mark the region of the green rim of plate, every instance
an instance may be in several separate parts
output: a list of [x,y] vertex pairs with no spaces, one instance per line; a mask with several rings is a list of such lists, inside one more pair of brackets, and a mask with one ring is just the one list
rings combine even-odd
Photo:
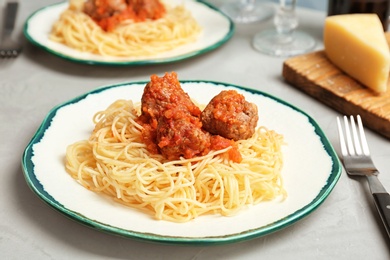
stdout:
[[82,64],[95,65],[123,66],[137,66],[146,65],[163,64],[172,63],[188,59],[194,57],[202,55],[220,47],[228,41],[234,35],[235,29],[235,25],[231,18],[226,15],[213,5],[202,0],[194,0],[194,1],[204,5],[220,15],[226,18],[229,22],[229,29],[227,33],[220,39],[215,43],[211,45],[207,46],[202,49],[193,51],[183,54],[171,57],[158,59],[149,59],[130,61],[98,61],[90,59],[79,59],[62,53],[52,49],[36,41],[28,32],[30,20],[40,13],[42,11],[62,4],[65,2],[60,2],[55,4],[49,5],[37,10],[30,15],[27,19],[24,25],[23,32],[26,39],[34,45],[56,56],[66,60]]
[[309,122],[314,128],[333,164],[332,169],[325,184],[314,199],[308,204],[291,214],[268,225],[235,234],[231,234],[224,236],[200,237],[188,237],[164,236],[148,233],[137,232],[116,227],[93,220],[82,215],[65,207],[44,190],[45,189],[36,177],[32,160],[33,154],[33,146],[41,141],[46,130],[50,127],[52,120],[56,115],[57,111],[63,107],[81,101],[91,94],[97,94],[109,89],[123,86],[132,85],[146,84],[148,81],[143,81],[127,83],[123,83],[102,87],[89,92],[63,103],[53,108],[49,112],[25,149],[22,158],[22,167],[26,181],[31,189],[46,203],[66,216],[85,225],[101,231],[143,241],[173,244],[204,245],[224,244],[240,242],[263,236],[275,232],[293,224],[302,219],[310,214],[322,204],[332,191],[339,179],[341,174],[341,164],[336,152],[322,130],[313,118],[298,108],[282,100],[264,92],[226,83],[213,81],[193,80],[183,80],[180,84],[193,83],[209,83],[215,85],[227,87],[233,87],[247,91],[253,94],[265,96],[302,114],[307,117]]

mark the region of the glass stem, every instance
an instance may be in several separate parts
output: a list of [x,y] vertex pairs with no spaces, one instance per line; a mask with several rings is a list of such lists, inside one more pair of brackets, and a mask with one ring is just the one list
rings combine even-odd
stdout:
[[255,7],[255,1],[257,0],[240,0],[240,4],[243,10],[246,11],[250,11],[254,9]]
[[280,43],[289,43],[293,40],[292,36],[294,32],[298,25],[298,20],[295,12],[296,0],[280,0],[280,4],[279,9],[278,9],[274,18],[274,24],[276,28],[276,30],[279,35]]

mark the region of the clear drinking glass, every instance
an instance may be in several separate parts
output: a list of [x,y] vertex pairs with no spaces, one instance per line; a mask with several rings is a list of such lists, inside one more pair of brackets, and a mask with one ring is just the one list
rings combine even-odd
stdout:
[[230,17],[234,22],[239,23],[250,23],[262,21],[268,19],[274,15],[274,9],[266,4],[262,3],[264,1],[258,0],[238,0],[238,2],[227,3],[221,6],[221,11]]
[[315,48],[316,42],[313,37],[304,32],[295,30],[298,26],[298,19],[295,11],[296,5],[296,0],[280,0],[279,7],[274,17],[274,21],[275,29],[263,31],[255,35],[253,39],[253,45],[255,49],[269,55],[283,57],[292,56],[305,53]]

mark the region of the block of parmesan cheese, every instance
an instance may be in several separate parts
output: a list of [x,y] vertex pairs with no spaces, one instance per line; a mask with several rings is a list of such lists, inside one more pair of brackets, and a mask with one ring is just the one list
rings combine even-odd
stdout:
[[326,17],[324,31],[324,42],[325,52],[329,60],[347,74],[378,93],[386,92],[390,66],[390,53],[381,22],[376,14],[347,14]]

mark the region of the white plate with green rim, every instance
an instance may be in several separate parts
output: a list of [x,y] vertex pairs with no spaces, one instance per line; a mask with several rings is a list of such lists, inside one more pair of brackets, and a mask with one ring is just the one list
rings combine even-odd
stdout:
[[146,82],[123,83],[99,88],[61,104],[51,110],[46,117],[26,148],[22,159],[22,163],[26,181],[34,192],[45,202],[60,212],[76,221],[99,230],[139,240],[167,243],[184,244],[220,244],[238,242],[266,235],[280,230],[301,220],[320,206],[332,191],[341,174],[341,167],[338,157],[329,141],[317,123],[303,111],[277,98],[262,92],[224,83],[196,80],[181,82],[183,89],[199,103],[207,104],[213,96],[226,89],[234,89],[243,94],[247,100],[256,103],[259,109],[259,124],[276,131],[284,136],[286,144],[283,148],[284,165],[282,171],[282,175],[288,196],[284,201],[277,200],[246,207],[235,216],[227,217],[216,215],[204,215],[186,223],[177,223],[155,220],[152,216],[117,203],[100,194],[87,190],[75,181],[65,170],[64,159],[67,146],[77,141],[87,139],[94,127],[92,118],[95,113],[104,109],[116,100],[125,98],[140,101]]
[[33,44],[61,58],[74,62],[95,65],[130,66],[169,63],[183,60],[204,54],[213,50],[221,46],[225,43],[233,36],[235,28],[234,24],[231,19],[210,4],[199,0],[165,0],[169,4],[184,3],[185,7],[189,10],[200,25],[203,30],[196,42],[187,44],[170,51],[151,56],[139,57],[121,57],[105,56],[79,51],[71,48],[63,44],[52,41],[48,38],[53,25],[58,19],[60,15],[68,6],[68,2],[62,2],[44,7],[36,11],[31,15],[27,19],[24,26],[24,35]]

